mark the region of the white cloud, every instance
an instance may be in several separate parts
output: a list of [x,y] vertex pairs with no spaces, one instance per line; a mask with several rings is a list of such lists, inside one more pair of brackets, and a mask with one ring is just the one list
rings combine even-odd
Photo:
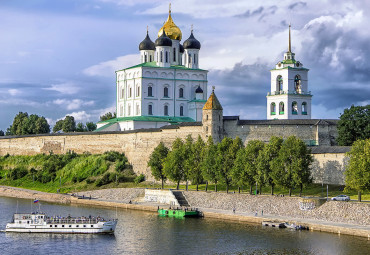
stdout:
[[83,106],[90,106],[94,105],[94,101],[84,101],[80,99],[66,100],[68,99],[57,99],[53,101],[54,104],[59,105],[64,107],[68,110],[75,110],[80,108]]
[[57,91],[58,92],[62,94],[73,95],[71,94],[76,94],[80,89],[77,85],[71,82],[67,82],[63,83],[57,84],[52,84],[51,86],[47,88],[42,88],[45,90]]
[[127,55],[119,57],[113,60],[111,60],[94,65],[83,70],[83,74],[90,76],[103,76],[110,77],[114,76],[115,71],[135,65],[139,63],[140,61],[140,55],[138,54],[130,54],[132,55]]
[[87,113],[85,112],[87,111],[80,111],[78,112],[74,112],[64,115],[67,116],[72,116],[74,117],[76,122],[86,122],[90,120],[91,115]]
[[17,89],[9,89],[8,92],[11,96],[15,96],[21,94],[21,91]]

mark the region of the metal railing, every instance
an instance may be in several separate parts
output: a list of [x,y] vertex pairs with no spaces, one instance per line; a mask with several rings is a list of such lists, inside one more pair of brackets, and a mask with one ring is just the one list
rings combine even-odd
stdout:
[[295,91],[287,91],[279,90],[281,91],[277,91],[269,92],[268,91],[267,96],[282,95],[287,95],[285,94],[292,95],[311,95],[311,91],[304,91],[298,92],[294,90]]

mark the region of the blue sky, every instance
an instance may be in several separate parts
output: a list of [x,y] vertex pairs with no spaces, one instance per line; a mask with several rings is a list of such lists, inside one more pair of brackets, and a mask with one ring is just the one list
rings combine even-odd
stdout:
[[[309,87],[313,95],[312,104],[313,118],[338,118],[343,109],[353,105],[365,105],[370,103],[370,28],[370,3],[364,0],[348,1],[327,0],[293,1],[254,1],[177,0],[171,1],[173,19],[183,32],[183,42],[189,36],[192,23],[195,37],[201,42],[200,67],[209,70],[209,86],[216,86],[216,93],[224,109],[224,115],[239,115],[245,119],[266,119],[266,95],[269,89],[270,71],[281,58],[287,49],[288,23],[292,23],[292,47],[297,59],[309,70]],[[52,0],[0,0],[0,129],[5,131],[19,111],[45,116],[51,125],[66,115],[73,115],[77,122],[98,121],[100,115],[115,110],[115,71],[139,63],[138,45],[144,39],[147,25],[152,41],[156,39],[157,33],[168,15],[168,1],[144,0]]]

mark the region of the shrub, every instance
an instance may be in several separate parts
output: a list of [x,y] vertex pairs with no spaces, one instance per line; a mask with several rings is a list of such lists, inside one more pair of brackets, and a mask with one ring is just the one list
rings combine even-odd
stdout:
[[28,174],[28,170],[24,167],[17,167],[9,171],[9,178],[13,180],[16,180],[21,178],[27,175]]
[[118,152],[114,151],[108,151],[103,154],[105,160],[112,162],[114,162],[120,160],[126,159],[123,153],[122,154]]
[[100,187],[100,186],[108,184],[114,181],[116,177],[116,174],[114,173],[105,173],[101,178],[96,181],[96,186]]
[[135,184],[141,183],[141,182],[145,181],[145,175],[143,174],[141,174],[134,179]]
[[87,178],[86,181],[87,184],[92,184],[95,180],[91,178]]
[[119,161],[116,163],[115,170],[120,173],[124,171],[126,167],[126,161],[122,160],[123,161]]

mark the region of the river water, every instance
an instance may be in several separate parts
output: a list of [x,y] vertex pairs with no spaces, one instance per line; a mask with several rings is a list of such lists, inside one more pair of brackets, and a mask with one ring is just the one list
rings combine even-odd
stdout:
[[[118,224],[114,235],[54,234],[0,233],[0,254],[141,254],[262,254],[370,254],[370,242],[365,238],[306,231],[296,231],[285,229],[277,229],[242,223],[238,223],[209,219],[180,219],[160,217],[153,213],[119,209],[111,209],[63,205],[42,202],[41,209],[49,215],[74,216],[80,216],[99,215],[105,218],[118,218]],[[10,221],[16,209],[18,200],[18,212],[30,212],[32,207],[34,211],[38,210],[37,204],[33,205],[31,200],[17,199],[0,197],[0,229],[5,229],[6,223]]]

